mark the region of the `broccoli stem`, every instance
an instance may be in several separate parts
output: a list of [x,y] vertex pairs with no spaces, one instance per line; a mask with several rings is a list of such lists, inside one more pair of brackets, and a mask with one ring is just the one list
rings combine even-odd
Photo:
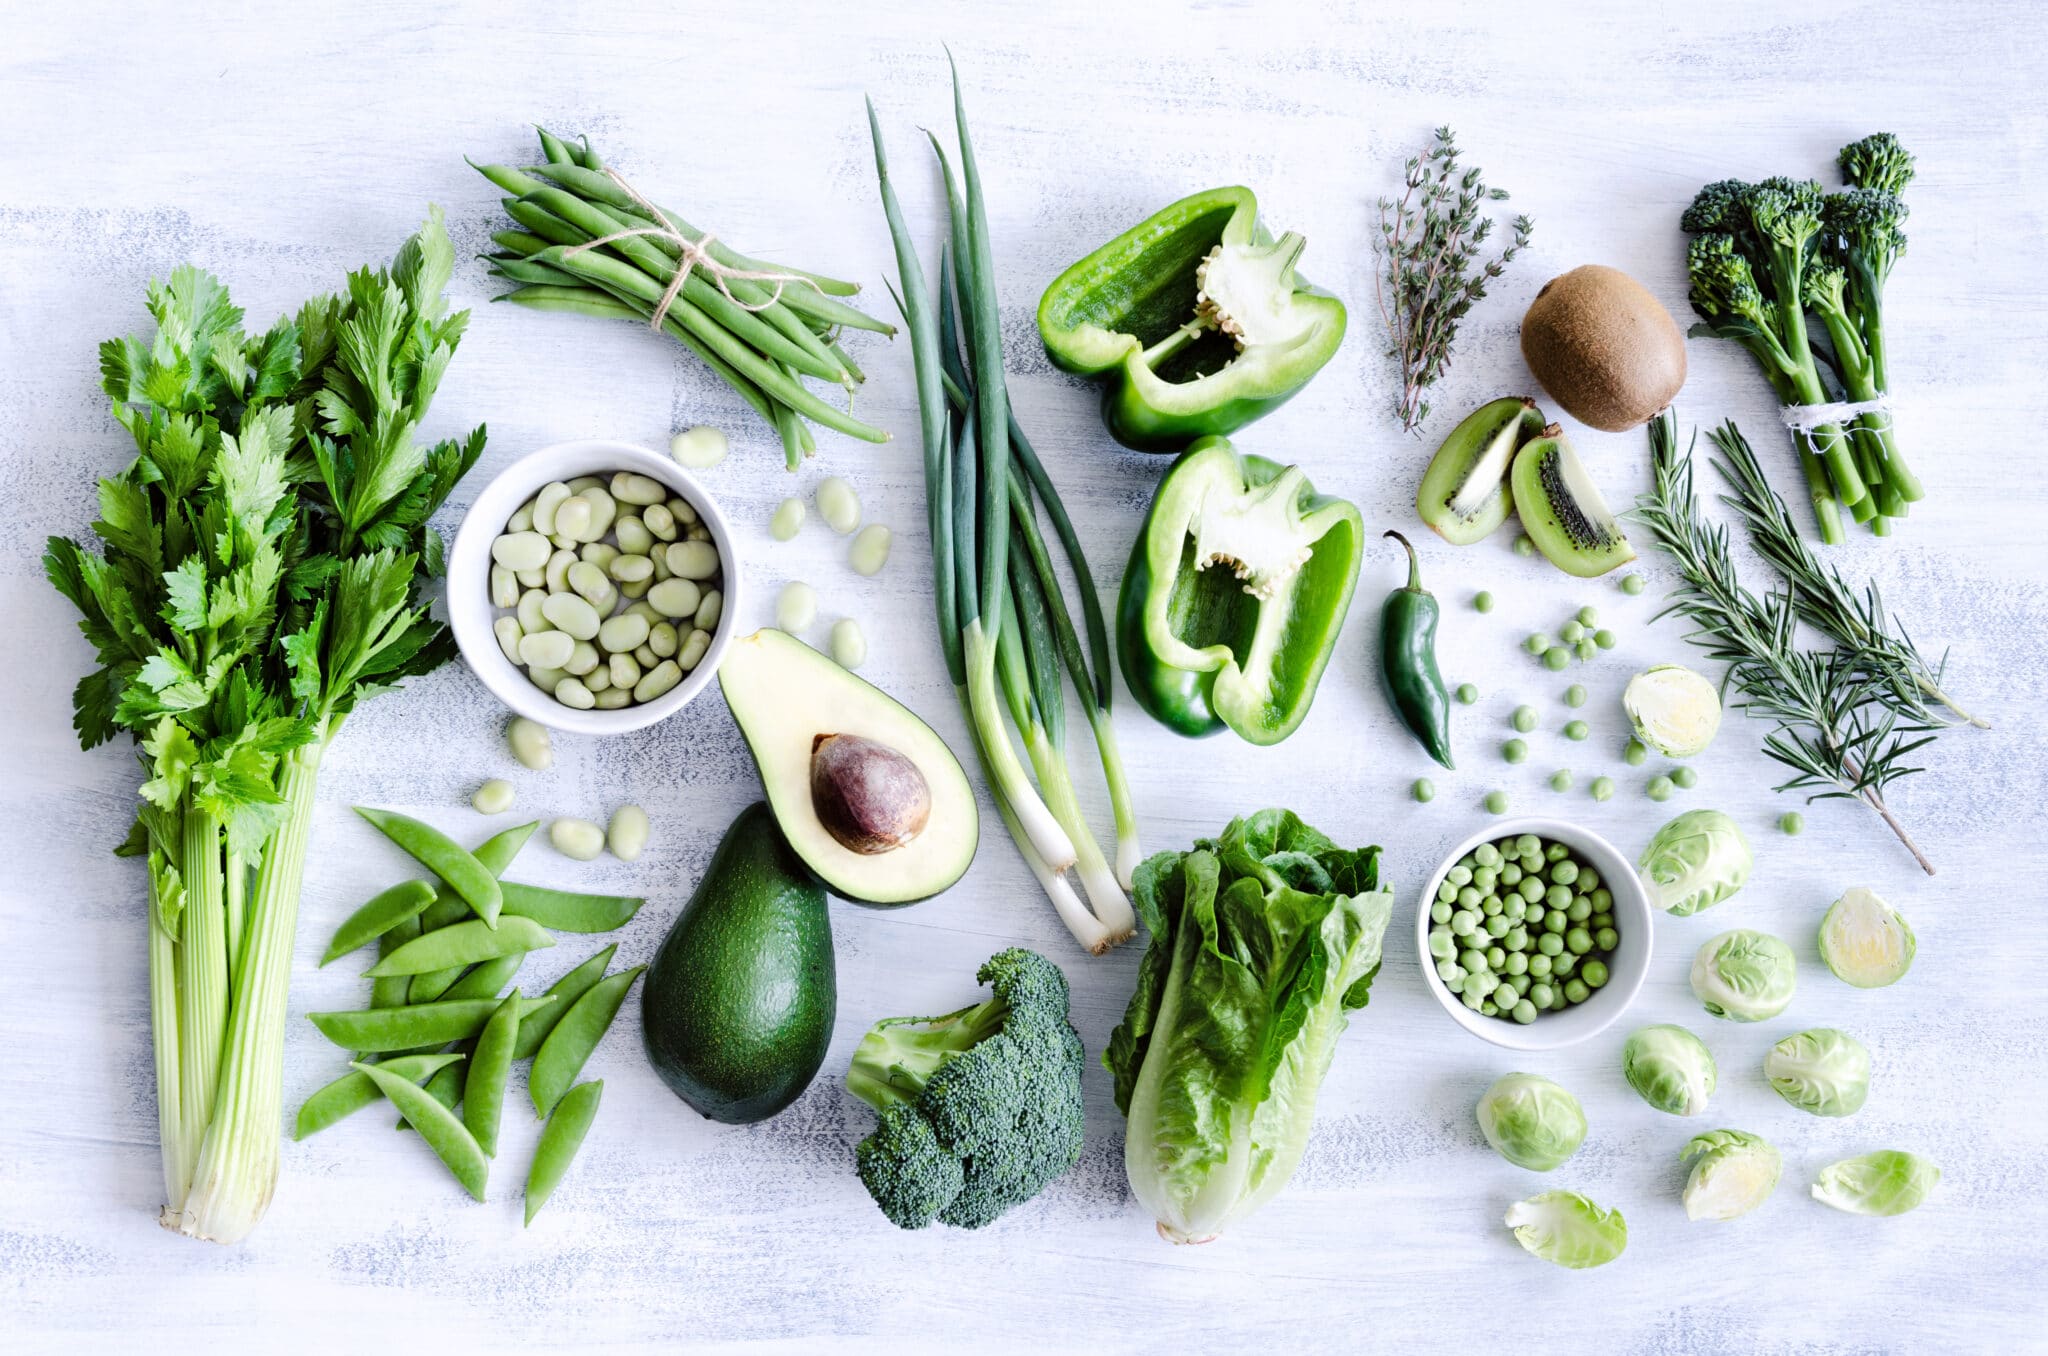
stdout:
[[928,1081],[946,1062],[1000,1031],[1011,1009],[1001,999],[991,999],[938,1017],[892,1019],[878,1024],[859,1043],[849,1069],[845,1086],[878,1112],[896,1104],[915,1104]]

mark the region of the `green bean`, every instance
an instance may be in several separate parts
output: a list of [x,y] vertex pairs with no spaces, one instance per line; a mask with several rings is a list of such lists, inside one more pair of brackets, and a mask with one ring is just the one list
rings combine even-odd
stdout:
[[488,1160],[465,1125],[448,1109],[411,1082],[374,1066],[357,1062],[350,1067],[367,1075],[407,1118],[474,1199],[483,1202],[488,1175]]
[[545,1118],[568,1089],[611,1024],[630,989],[645,967],[638,966],[603,979],[594,985],[565,1012],[538,1049],[529,1073],[529,1090],[537,1115]]
[[472,919],[422,936],[402,946],[377,962],[367,974],[374,978],[458,968],[512,954],[553,947],[554,942],[547,930],[531,919],[512,916],[493,929],[480,919]]
[[463,1121],[486,1156],[494,1157],[505,1092],[516,1045],[520,996],[516,988],[499,1006],[480,1033],[468,1064],[462,1091]]
[[645,902],[643,898],[577,893],[530,885],[506,882],[502,887],[505,914],[529,919],[555,931],[579,933],[599,933],[614,930],[632,918]]
[[561,1018],[586,992],[602,978],[617,949],[614,944],[596,953],[572,969],[545,992],[556,1002],[524,1019],[519,1027],[515,1058],[523,1059],[532,1057]]
[[436,897],[433,887],[425,882],[415,880],[401,883],[377,894],[351,914],[337,929],[320,963],[323,966],[383,935],[402,922],[418,916]]
[[548,1199],[573,1161],[592,1123],[601,1100],[603,1080],[596,1080],[577,1085],[562,1097],[543,1131],[537,1144],[525,1189],[525,1224],[529,1225]]
[[[476,1035],[499,1004],[493,999],[438,1002],[393,1008],[311,1013],[307,1016],[330,1041],[345,1049],[373,1053],[410,1051],[415,1047],[444,1045]],[[521,1016],[524,1021],[530,1013],[557,1001],[546,996],[522,1001]]]
[[355,811],[440,878],[464,899],[488,926],[495,928],[502,903],[497,877],[484,863],[429,824],[398,813],[358,806]]
[[[302,1140],[382,1098],[383,1094],[366,1074],[352,1071],[318,1090],[301,1106],[295,1121],[294,1140]],[[384,1061],[378,1066],[396,1077],[414,1081],[454,1064],[464,1058],[459,1053],[398,1056]]]

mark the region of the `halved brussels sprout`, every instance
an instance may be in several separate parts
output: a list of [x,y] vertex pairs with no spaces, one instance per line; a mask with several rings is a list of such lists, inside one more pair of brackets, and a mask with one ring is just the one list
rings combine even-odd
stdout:
[[1622,700],[1638,740],[1667,757],[1688,758],[1705,750],[1716,735],[1721,717],[1721,706],[1715,686],[1700,675],[1678,664],[1658,664],[1632,678],[1625,688]]
[[1623,1069],[1626,1080],[1653,1108],[1673,1115],[1690,1116],[1702,1113],[1717,1085],[1717,1067],[1709,1050],[1697,1036],[1678,1025],[1662,1024],[1645,1027],[1630,1035],[1623,1049]]
[[1642,852],[1638,863],[1654,905],[1677,915],[1693,915],[1734,895],[1746,881],[1753,864],[1753,855],[1736,822],[1722,811],[1703,809],[1684,812],[1659,829]]
[[1496,1080],[1481,1097],[1476,1108],[1477,1121],[1488,1143],[1512,1164],[1535,1171],[1550,1171],[1568,1160],[1582,1144],[1588,1127],[1582,1109],[1573,1095],[1553,1081],[1535,1074],[1509,1073]]
[[1814,1028],[1791,1035],[1777,1042],[1765,1057],[1764,1072],[1772,1087],[1790,1104],[1819,1116],[1840,1117],[1851,1115],[1862,1107],[1868,1095],[1871,1066],[1870,1052],[1859,1040],[1835,1028]]
[[1835,976],[1859,988],[1885,987],[1904,976],[1915,959],[1917,944],[1913,931],[1900,914],[1867,887],[1851,888],[1828,909],[1819,932],[1819,952],[1823,961]]
[[1691,987],[1709,1014],[1745,1023],[1774,1018],[1790,1004],[1796,981],[1796,961],[1788,945],[1771,935],[1748,929],[1737,929],[1720,934],[1704,944],[1697,953],[1690,972]]
[[1520,1244],[1532,1255],[1568,1268],[1583,1269],[1601,1265],[1621,1255],[1627,1244],[1627,1226],[1620,1211],[1602,1208],[1580,1193],[1555,1189],[1511,1205],[1504,1220]]
[[1884,1150],[1849,1158],[1824,1168],[1810,1190],[1813,1198],[1844,1212],[1875,1216],[1891,1216],[1908,1212],[1922,1203],[1940,1179],[1940,1169],[1929,1161],[1904,1151]]
[[1723,1129],[1696,1136],[1680,1151],[1681,1162],[1698,1155],[1682,1194],[1688,1220],[1726,1221],[1750,1212],[1770,1196],[1778,1182],[1783,1164],[1778,1150],[1761,1137],[1741,1131]]

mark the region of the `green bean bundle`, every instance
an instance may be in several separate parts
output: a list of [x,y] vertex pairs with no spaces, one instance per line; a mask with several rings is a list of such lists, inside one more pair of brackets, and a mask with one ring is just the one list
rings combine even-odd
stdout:
[[503,204],[516,228],[493,233],[498,252],[487,257],[493,273],[517,285],[497,298],[536,309],[642,320],[674,337],[706,363],[778,432],[792,471],[817,448],[807,420],[872,443],[890,436],[818,397],[802,383],[805,377],[837,383],[850,394],[865,376],[836,340],[841,329],[862,329],[893,336],[895,328],[840,300],[857,292],[858,284],[753,260],[645,198],[605,165],[586,139],[576,146],[538,128],[544,163],[524,169],[498,165],[472,165],[509,195]]

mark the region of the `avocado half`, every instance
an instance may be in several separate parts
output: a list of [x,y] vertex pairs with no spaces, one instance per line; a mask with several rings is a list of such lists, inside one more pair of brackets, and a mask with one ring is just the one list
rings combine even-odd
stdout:
[[[784,631],[768,628],[735,641],[719,667],[720,688],[755,760],[775,819],[793,850],[832,892],[856,903],[889,906],[913,903],[945,891],[965,873],[978,847],[979,823],[972,785],[945,742],[914,713],[869,683]],[[888,851],[861,853],[844,846],[822,823],[812,797],[812,757],[819,738],[832,735],[855,735],[901,753],[921,773],[929,790],[930,814],[914,838]]]

